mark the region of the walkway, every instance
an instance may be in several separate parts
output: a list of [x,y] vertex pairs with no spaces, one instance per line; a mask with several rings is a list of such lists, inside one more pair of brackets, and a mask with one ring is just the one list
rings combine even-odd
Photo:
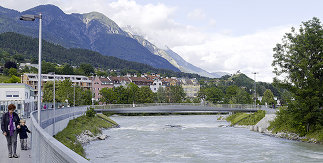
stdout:
[[[19,136],[18,134],[17,141],[17,153],[19,157],[20,158],[8,158],[8,154],[7,143],[5,136],[1,134],[0,137],[0,163],[32,163],[31,154],[31,149],[22,151],[20,148],[20,141]],[[28,148],[30,148],[31,140],[31,134],[28,133],[28,137],[29,137],[27,141],[28,143]],[[27,119],[26,122],[27,127],[28,125],[29,130],[31,130],[31,126],[30,119]]]

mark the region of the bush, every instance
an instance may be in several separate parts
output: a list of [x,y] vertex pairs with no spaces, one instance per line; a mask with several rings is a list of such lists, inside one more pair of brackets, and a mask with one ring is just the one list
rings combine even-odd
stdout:
[[91,107],[87,109],[86,114],[87,117],[94,117],[96,114],[97,113],[93,110],[95,109]]

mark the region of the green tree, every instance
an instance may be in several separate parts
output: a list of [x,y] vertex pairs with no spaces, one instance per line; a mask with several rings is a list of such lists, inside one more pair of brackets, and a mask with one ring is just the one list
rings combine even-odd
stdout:
[[127,86],[127,91],[129,99],[128,97],[128,103],[136,103],[138,100],[139,87],[135,84],[133,83],[129,83]]
[[92,65],[91,64],[87,64],[83,63],[79,66],[80,71],[85,75],[87,76],[91,76],[90,75],[95,73],[95,71]]
[[[53,82],[51,81],[49,81],[45,83],[43,87],[43,93],[44,93],[42,97],[44,102],[53,102]],[[57,86],[56,82],[55,85],[56,87]],[[56,89],[58,87],[54,88]]]
[[156,101],[159,103],[166,103],[167,99],[166,98],[166,89],[162,87],[158,89],[156,95]]
[[63,66],[63,68],[62,68],[60,73],[66,75],[73,75],[74,73],[74,71],[73,67],[69,64],[65,63]]
[[215,87],[209,87],[211,88],[207,88],[206,91],[206,100],[209,101],[213,102],[214,103],[221,103],[224,97],[224,95],[222,91],[222,90],[219,89]]
[[113,88],[104,88],[100,90],[100,93],[102,97],[100,100],[101,102],[105,102],[110,104],[117,103],[117,94],[118,93],[114,92]]
[[175,86],[170,86],[169,92],[170,96],[169,100],[170,98],[170,101],[168,102],[173,103],[180,103],[184,100],[186,95],[183,88],[181,87],[183,86],[178,86],[179,85]]
[[10,79],[4,82],[7,83],[20,83],[21,82],[20,78],[14,75],[12,75]]
[[55,69],[56,65],[56,64],[48,62],[42,61],[41,70],[43,71],[40,71],[44,74],[48,74],[50,72],[56,72],[56,67]]
[[265,90],[261,103],[262,101],[262,105],[263,104],[271,105],[275,103],[274,96],[270,89],[266,89],[266,92]]
[[282,40],[282,44],[277,44],[274,49],[274,59],[272,65],[277,76],[281,75],[286,76],[284,80],[279,80],[275,77],[275,81],[292,93],[296,101],[289,103],[286,113],[293,113],[289,115],[293,121],[299,122],[298,128],[302,128],[305,126],[307,132],[314,130],[318,126],[323,126],[323,68],[323,31],[321,23],[318,18],[313,18],[313,19],[302,23],[299,29],[292,28],[290,33],[286,33]]
[[14,76],[12,75],[17,76],[18,76],[18,73],[16,68],[10,68],[8,74],[9,72],[9,76]]
[[154,101],[155,94],[154,94],[150,88],[151,87],[145,86],[144,86],[140,88],[138,94],[138,103],[153,103]]

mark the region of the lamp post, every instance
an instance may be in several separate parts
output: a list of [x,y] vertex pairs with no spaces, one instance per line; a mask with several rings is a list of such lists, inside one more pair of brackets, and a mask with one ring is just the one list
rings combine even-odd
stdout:
[[55,133],[55,129],[56,115],[56,110],[55,105],[56,107],[55,103],[56,101],[55,97],[56,99],[55,95],[56,97],[55,93],[56,89],[55,88],[55,83],[56,79],[55,76],[55,72],[51,72],[48,74],[52,74],[54,79],[53,84],[53,115],[54,113],[53,118],[53,136]]
[[258,74],[258,72],[252,72],[253,75],[254,73],[254,83],[255,97],[255,109],[257,105],[256,101],[257,101],[256,85],[256,74]]
[[41,118],[40,114],[41,108],[41,60],[42,42],[41,36],[42,32],[42,15],[41,13],[38,15],[22,15],[20,18],[20,20],[27,21],[34,21],[37,17],[39,20],[39,51],[38,68],[38,122],[40,126],[41,124]]

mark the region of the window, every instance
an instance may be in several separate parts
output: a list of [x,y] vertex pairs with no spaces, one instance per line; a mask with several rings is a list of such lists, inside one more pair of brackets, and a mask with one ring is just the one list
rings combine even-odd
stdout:
[[19,92],[17,91],[6,91],[6,97],[19,97]]

